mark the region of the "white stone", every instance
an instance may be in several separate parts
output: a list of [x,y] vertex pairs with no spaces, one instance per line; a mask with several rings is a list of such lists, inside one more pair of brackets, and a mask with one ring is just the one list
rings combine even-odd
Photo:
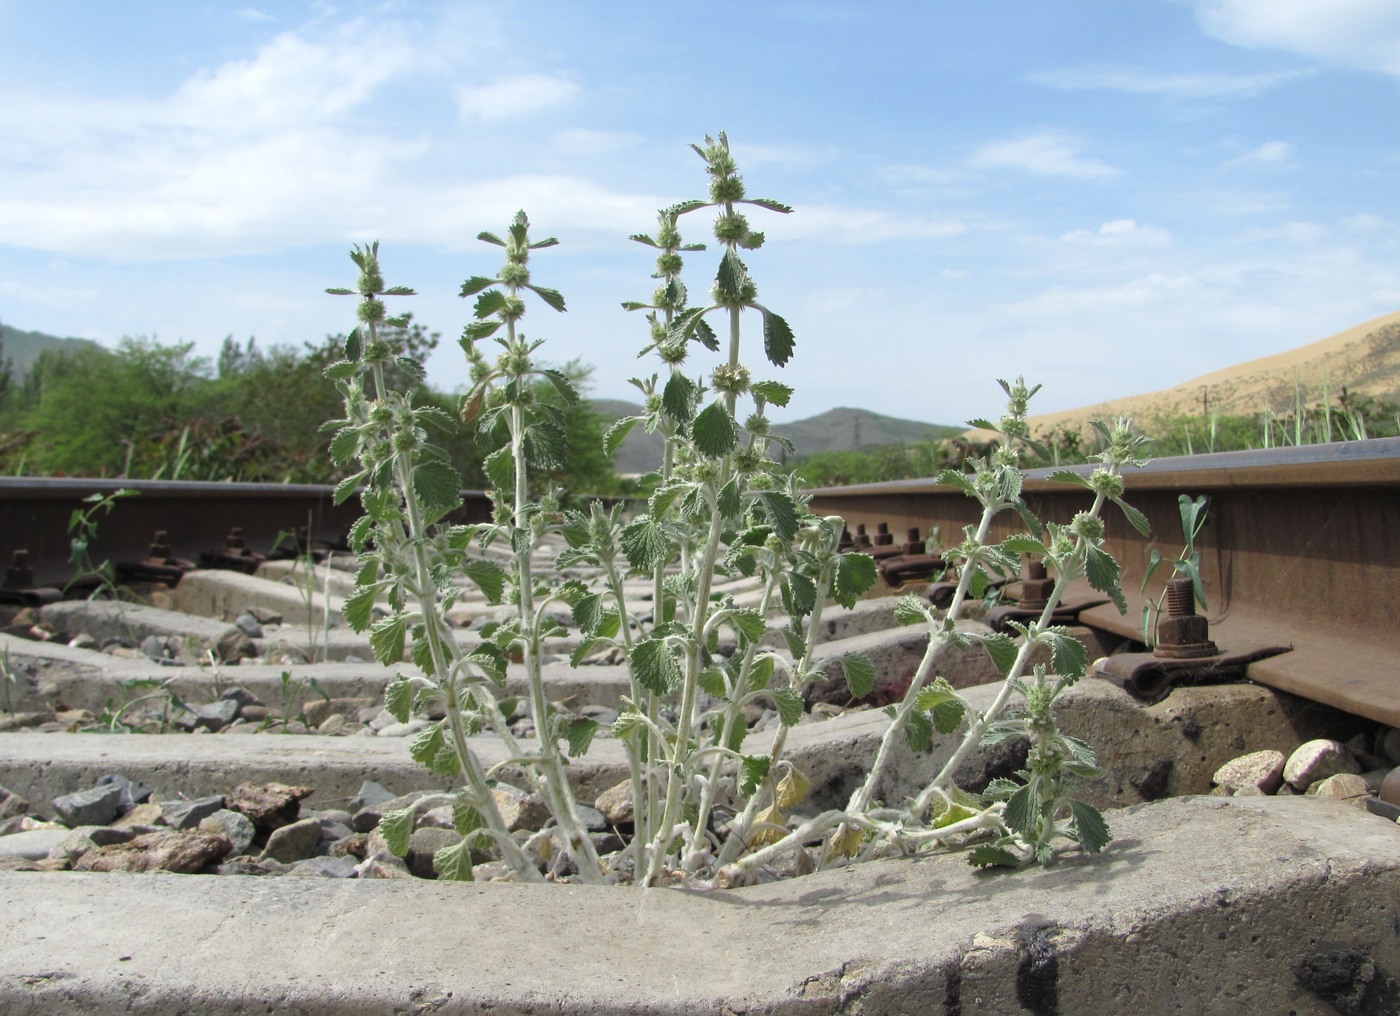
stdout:
[[1359,765],[1343,743],[1326,739],[1318,739],[1302,743],[1290,756],[1284,768],[1284,780],[1296,789],[1303,790],[1318,781],[1339,773],[1359,773]]

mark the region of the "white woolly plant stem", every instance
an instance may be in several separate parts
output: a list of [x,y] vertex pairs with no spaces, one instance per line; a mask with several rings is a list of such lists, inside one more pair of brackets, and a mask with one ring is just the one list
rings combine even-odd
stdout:
[[690,752],[698,694],[700,662],[700,647],[703,643],[709,596],[722,533],[723,518],[715,501],[714,490],[706,490],[706,501],[711,513],[711,522],[701,567],[696,576],[696,611],[686,649],[686,660],[676,739],[669,761],[665,802],[659,824],[653,831],[643,885],[652,886],[659,880],[681,810],[681,793],[688,774],[682,773],[683,761]]
[[[540,659],[539,621],[533,608],[533,580],[531,557],[533,546],[526,509],[528,493],[527,471],[524,459],[525,420],[523,407],[514,404],[510,408],[509,425],[515,471],[513,525],[522,538],[514,542],[519,614],[522,627],[522,654],[539,748],[543,793],[583,881],[597,883],[602,881],[602,873],[595,848],[579,816],[558,745],[549,729],[549,707],[544,688]],[[515,338],[512,324],[509,342],[514,348]]]
[[[993,701],[986,710],[973,721],[962,741],[935,777],[914,799],[913,812],[921,816],[927,809],[936,795],[945,795],[955,772],[967,754],[980,744],[984,732],[1000,715],[1013,693],[1012,680],[1023,675],[1029,659],[1037,644],[1034,636],[1046,629],[1054,612],[1062,598],[1069,579],[1067,572],[1061,570],[1039,618],[1032,629],[1032,636],[1024,640],[1011,669]],[[1088,514],[1096,519],[1100,515],[1106,495],[1098,493]],[[1072,558],[1079,561],[1086,552],[1086,538],[1078,536]]]
[[[807,683],[801,678],[808,670],[826,601],[834,575],[836,564],[834,560],[823,567],[818,576],[813,612],[808,616],[803,658],[795,664],[793,671],[793,690],[801,695]],[[746,803],[743,811],[732,824],[731,833],[723,846],[716,864],[722,865],[730,862],[744,846],[758,809],[767,800],[765,792],[756,792]],[[770,762],[775,763],[781,758],[790,727],[781,720],[769,752]],[[771,791],[770,781],[765,781],[764,791]]]
[[[407,518],[407,535],[403,531],[403,523],[395,523],[401,543],[411,548],[414,569],[413,590],[424,625],[424,636],[428,644],[435,675],[447,696],[447,718],[462,776],[491,837],[501,848],[503,860],[525,881],[542,881],[542,875],[511,836],[495,802],[479,759],[468,745],[455,686],[458,650],[455,641],[443,635],[436,593],[423,539],[425,528],[420,506],[414,493],[411,464],[404,454],[395,454],[393,461],[394,478],[402,492]],[[376,397],[382,403],[387,394],[382,365],[376,362],[372,368]],[[376,339],[374,324],[369,322],[370,342]]]
[[[727,757],[725,752],[716,752],[711,762],[706,782],[702,790],[695,826],[696,834],[683,861],[683,866],[688,870],[695,870],[702,864],[708,839],[707,831],[719,785],[722,768]],[[740,671],[725,708],[717,719],[713,743],[718,746],[727,746],[735,723],[745,723],[742,708],[752,671],[753,659],[758,647],[757,642],[750,642],[745,649]],[[759,607],[760,614],[766,618],[777,579],[771,568],[766,576]]]

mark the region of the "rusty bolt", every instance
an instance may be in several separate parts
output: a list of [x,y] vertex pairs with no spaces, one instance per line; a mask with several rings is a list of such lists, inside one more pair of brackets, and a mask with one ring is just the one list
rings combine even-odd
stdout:
[[1203,658],[1220,654],[1216,644],[1210,640],[1208,619],[1196,614],[1194,588],[1190,578],[1173,578],[1168,584],[1167,594],[1168,616],[1159,622],[1154,655],[1162,658],[1179,659]]
[[12,561],[7,570],[4,588],[11,589],[24,589],[34,586],[33,572],[28,563],[28,549],[15,549],[12,554]]
[[246,547],[244,531],[241,527],[232,527],[226,539],[226,547],[229,554],[236,556],[241,556],[246,552]]
[[868,549],[871,545],[871,540],[867,533],[865,524],[861,523],[857,525],[857,531],[854,540],[855,546],[857,550]]
[[155,532],[153,540],[148,549],[148,558],[162,561],[170,559],[172,555],[168,531],[160,530]]
[[922,555],[926,554],[926,545],[924,541],[920,539],[920,530],[916,527],[910,527],[907,531],[907,538],[905,543],[902,548],[903,555],[907,556]]
[[850,551],[855,548],[855,542],[852,537],[848,528],[843,526],[838,546],[838,550],[842,552]]
[[1018,605],[1021,609],[1040,610],[1044,608],[1055,585],[1055,581],[1049,578],[1044,563],[1027,559],[1022,560],[1020,585],[1021,589]]
[[889,532],[888,523],[882,522],[877,525],[877,532],[873,540],[874,545],[879,546],[893,546],[893,536]]

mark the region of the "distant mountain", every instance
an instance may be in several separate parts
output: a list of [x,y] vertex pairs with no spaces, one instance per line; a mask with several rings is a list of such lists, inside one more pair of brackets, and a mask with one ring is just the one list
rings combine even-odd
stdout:
[[42,353],[50,350],[75,351],[85,348],[101,348],[98,344],[90,340],[78,338],[60,338],[38,332],[22,331],[0,323],[0,341],[3,345],[3,357],[12,362],[14,378],[17,382],[24,378]]
[[[839,407],[810,418],[773,425],[774,433],[794,442],[797,459],[827,450],[848,450],[937,439],[961,433],[964,428],[945,426],[895,418],[861,409]],[[639,425],[630,432],[614,460],[617,471],[623,474],[643,473],[659,467],[662,453],[662,440],[658,435],[646,433]],[[624,416],[641,414],[642,406],[621,400],[593,399],[590,404],[608,422]]]
[[1164,389],[1071,410],[1032,416],[1028,421],[1035,433],[1045,434],[1057,427],[1081,430],[1090,418],[1111,419],[1122,415],[1148,421],[1158,414],[1216,412],[1235,415],[1251,415],[1269,410],[1279,417],[1289,414],[1300,395],[1307,406],[1326,399],[1334,405],[1344,388],[1350,394],[1367,396],[1386,402],[1400,402],[1400,310],[1354,326],[1330,337],[1283,352],[1237,364]]

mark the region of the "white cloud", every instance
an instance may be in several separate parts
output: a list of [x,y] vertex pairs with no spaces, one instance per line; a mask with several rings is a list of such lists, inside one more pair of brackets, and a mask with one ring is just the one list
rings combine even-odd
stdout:
[[1356,232],[1363,233],[1375,232],[1386,225],[1386,220],[1373,214],[1367,213],[1361,213],[1341,220],[1342,225]]
[[1054,286],[1032,297],[1009,304],[1006,309],[1007,316],[1018,319],[1047,317],[1092,319],[1102,315],[1107,311],[1158,306],[1180,300],[1183,295],[1199,288],[1200,282],[1190,274],[1152,272],[1117,282],[1090,286]]
[[967,164],[975,168],[1014,169],[1041,175],[1056,176],[1085,180],[1102,178],[1118,174],[1120,170],[1098,159],[1081,154],[1082,144],[1072,136],[1059,131],[1045,130],[1002,141],[989,143],[978,148],[968,157]]
[[1391,0],[1195,0],[1197,21],[1205,33],[1227,42],[1250,48],[1280,49],[1346,66],[1400,75],[1400,5]]
[[258,23],[276,21],[275,17],[259,9],[250,7],[245,7],[234,10],[236,16],[248,21]]
[[629,146],[638,140],[637,135],[627,133],[576,128],[571,128],[557,132],[553,138],[553,145],[561,153],[567,155],[589,156],[610,153]]
[[1286,141],[1269,141],[1250,151],[1229,160],[1223,165],[1227,168],[1246,166],[1277,166],[1289,163],[1293,156],[1293,146]]
[[[918,239],[923,240],[952,238],[966,232],[966,224],[956,220],[892,214],[884,211],[826,205],[804,205],[792,215],[783,217],[781,236],[784,241],[819,237],[842,243],[868,243],[899,239]],[[766,228],[754,219],[753,224],[759,228]]]
[[465,120],[497,121],[531,113],[567,102],[579,92],[578,85],[564,79],[540,74],[527,74],[504,79],[483,86],[460,86],[455,95],[460,116]]
[[1308,76],[1313,71],[1299,70],[1251,74],[1162,74],[1124,67],[1088,67],[1084,68],[1066,68],[1029,75],[1027,80],[1063,90],[1104,90],[1138,94],[1156,95],[1175,100],[1236,99],[1251,98],[1279,85]]
[[1172,243],[1172,233],[1158,227],[1141,225],[1132,219],[1119,219],[1105,222],[1096,230],[1078,229],[1063,234],[1061,239],[1067,243],[1100,247],[1160,247]]
[[1246,232],[1242,238],[1246,242],[1265,242],[1270,243],[1281,241],[1296,245],[1314,245],[1327,235],[1326,228],[1316,223],[1296,221],[1281,224],[1277,226],[1258,228]]

